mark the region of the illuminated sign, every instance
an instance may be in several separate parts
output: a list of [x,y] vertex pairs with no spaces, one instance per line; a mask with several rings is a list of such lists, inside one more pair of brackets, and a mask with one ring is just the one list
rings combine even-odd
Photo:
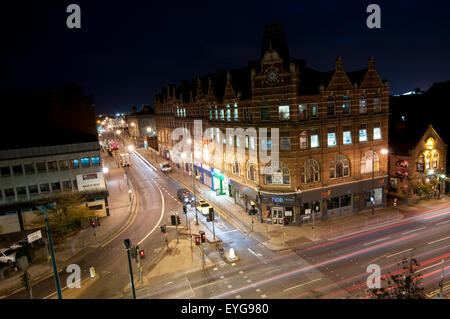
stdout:
[[280,197],[272,197],[272,202],[275,203],[282,204],[284,201],[284,199]]

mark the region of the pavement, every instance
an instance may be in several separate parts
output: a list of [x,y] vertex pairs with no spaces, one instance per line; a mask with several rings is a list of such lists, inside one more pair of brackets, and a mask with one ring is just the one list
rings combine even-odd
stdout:
[[[101,217],[101,225],[94,229],[91,227],[84,228],[54,245],[55,256],[57,265],[59,271],[65,268],[96,248],[108,242],[117,236],[125,226],[133,221],[136,209],[134,188],[132,184],[128,187],[123,168],[119,168],[115,159],[108,156],[106,152],[102,152],[103,167],[109,167],[109,173],[105,174],[105,177],[109,193],[108,201],[109,205],[109,216]],[[36,253],[36,257],[27,270],[31,277],[32,286],[54,275],[53,270],[47,253],[45,247],[41,247]],[[17,271],[14,275],[4,280],[0,281],[0,298],[22,290],[21,279],[22,271]],[[127,190],[132,189],[133,193],[131,200]],[[68,289],[72,292],[65,292],[73,297],[73,289]]]
[[[351,215],[336,217],[324,221],[320,220],[314,222],[314,228],[311,223],[298,226],[283,226],[261,223],[258,216],[250,216],[243,207],[235,203],[233,198],[226,196],[217,196],[213,190],[200,183],[196,183],[197,195],[210,203],[220,215],[243,233],[254,238],[266,247],[274,251],[280,251],[289,249],[290,244],[298,245],[302,243],[312,243],[319,240],[332,238],[347,234],[364,231],[377,226],[397,222],[412,216],[415,212],[437,208],[443,206],[450,205],[450,198],[443,196],[441,200],[435,199],[422,200],[413,205],[401,204],[395,207],[377,208],[373,217],[370,210]],[[182,168],[172,165],[172,172],[166,174],[171,178],[193,191],[191,176],[183,172]],[[151,150],[138,149],[137,151],[158,169],[161,162],[166,160]],[[206,228],[206,236],[211,238],[211,232]]]

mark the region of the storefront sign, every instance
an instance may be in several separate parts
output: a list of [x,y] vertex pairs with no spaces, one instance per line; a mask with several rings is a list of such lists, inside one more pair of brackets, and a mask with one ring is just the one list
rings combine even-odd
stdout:
[[286,210],[285,212],[285,216],[292,216],[292,211]]
[[98,173],[82,174],[76,176],[76,178],[79,192],[80,191],[86,191],[98,189],[104,189],[106,188],[103,174],[102,172],[96,172]]
[[272,197],[272,203],[281,204],[283,204],[284,200],[282,197]]
[[311,209],[309,208],[310,209],[305,209],[305,214],[307,215],[311,214]]
[[323,197],[332,195],[331,194],[331,191],[330,190],[326,192],[321,192],[321,196]]

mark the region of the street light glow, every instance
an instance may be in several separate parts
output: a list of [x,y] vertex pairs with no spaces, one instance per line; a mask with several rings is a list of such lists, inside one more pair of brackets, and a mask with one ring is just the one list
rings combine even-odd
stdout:
[[117,130],[116,133],[116,134],[120,135],[121,134],[121,130]]
[[381,154],[386,155],[388,152],[388,150],[386,149],[382,149],[381,152]]
[[133,145],[129,145],[128,148],[128,149],[130,152],[134,150],[134,146]]
[[107,174],[109,172],[109,168],[107,167],[103,167],[102,172],[103,170],[103,173]]
[[147,129],[147,132],[151,132],[152,130],[152,128],[151,127],[147,127],[146,131]]

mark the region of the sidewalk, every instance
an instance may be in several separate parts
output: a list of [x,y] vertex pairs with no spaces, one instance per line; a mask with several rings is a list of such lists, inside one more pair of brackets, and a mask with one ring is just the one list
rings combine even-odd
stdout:
[[[425,209],[431,209],[446,205],[450,205],[450,199],[444,197],[440,200],[433,199],[422,201],[415,205],[400,205],[396,207],[379,208],[375,210],[375,214],[373,217],[370,210],[362,212],[357,214],[331,218],[325,221],[316,220],[314,226],[314,233],[311,223],[298,226],[281,226],[262,223],[260,221],[259,216],[252,216],[245,212],[244,208],[236,204],[233,199],[227,196],[216,196],[215,192],[203,184],[196,183],[195,187],[198,196],[203,198],[209,202],[221,215],[224,218],[245,234],[252,237],[271,250],[280,250],[289,249],[289,246],[297,246],[302,244],[335,237],[367,229],[407,218],[417,211]],[[182,169],[172,165],[173,171],[166,175],[179,182],[192,191],[192,177],[184,173]],[[155,154],[148,150],[140,150],[136,150],[157,168],[160,165],[155,163]],[[158,155],[158,163],[167,161]],[[252,217],[254,218],[252,232]]]
[[[133,194],[131,202],[128,192],[129,188],[126,181],[123,168],[118,168],[117,164],[113,158],[108,156],[106,152],[101,154],[104,161],[103,167],[109,167],[109,173],[105,174],[105,179],[109,192],[108,202],[110,216],[103,217],[100,221],[101,225],[95,228],[95,237],[94,234],[94,228],[89,227],[82,229],[75,234],[65,238],[62,242],[55,244],[54,249],[58,270],[64,270],[69,264],[74,263],[82,257],[109,240],[119,232],[126,225],[132,220],[136,206],[134,186],[130,184]],[[53,270],[44,247],[37,251],[37,256],[30,267],[27,270],[31,277],[32,285],[49,277],[53,276]],[[24,271],[18,271],[15,275],[0,282],[0,298],[19,291],[23,288],[21,284],[21,276]],[[61,286],[64,287],[66,283],[61,282]]]

